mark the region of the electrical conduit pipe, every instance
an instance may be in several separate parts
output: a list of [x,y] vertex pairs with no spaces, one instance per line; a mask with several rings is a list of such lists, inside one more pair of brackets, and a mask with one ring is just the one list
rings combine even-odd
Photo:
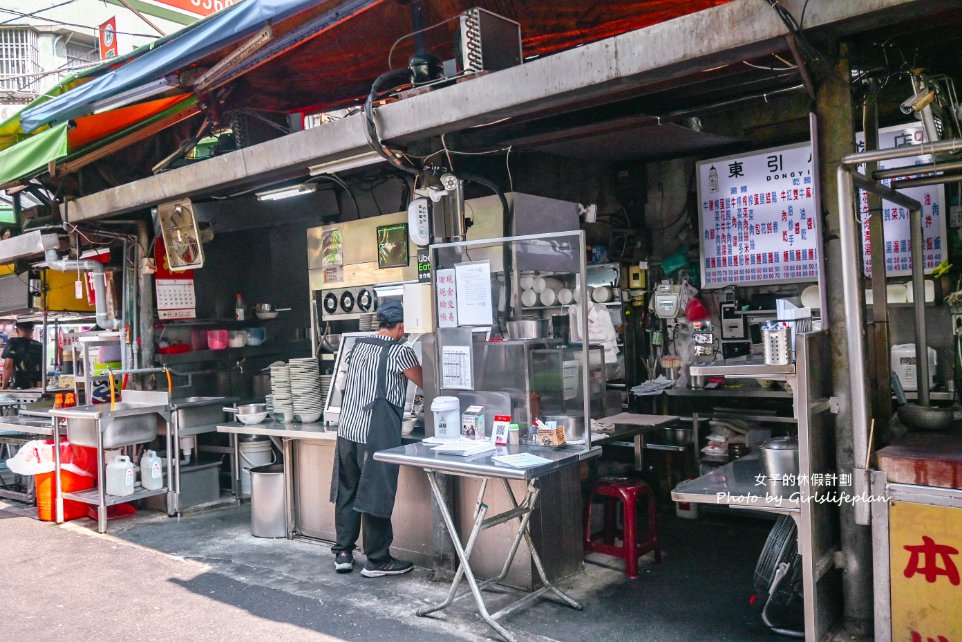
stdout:
[[96,311],[95,312],[97,325],[105,330],[117,330],[121,328],[122,323],[121,319],[112,318],[107,311],[105,280],[105,266],[98,261],[87,260],[60,259],[55,250],[47,250],[45,255],[48,268],[61,272],[78,271],[94,273],[93,279]]

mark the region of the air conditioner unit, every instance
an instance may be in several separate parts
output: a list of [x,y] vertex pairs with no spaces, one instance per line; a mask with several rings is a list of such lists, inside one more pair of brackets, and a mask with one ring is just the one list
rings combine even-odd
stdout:
[[456,47],[456,63],[458,73],[476,73],[482,71],[495,71],[522,64],[521,24],[481,8],[473,8],[463,12],[460,16]]

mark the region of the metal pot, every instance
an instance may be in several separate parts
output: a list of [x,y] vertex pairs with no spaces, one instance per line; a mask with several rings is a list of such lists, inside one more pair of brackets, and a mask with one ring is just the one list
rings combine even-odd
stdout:
[[[771,494],[777,496],[785,496],[797,490],[797,478],[799,474],[799,446],[797,438],[788,436],[771,438],[762,443],[760,447],[768,489]],[[794,483],[785,483],[786,476]]]
[[512,340],[536,339],[544,337],[544,322],[541,320],[513,320],[507,322],[508,338]]
[[693,428],[681,426],[671,426],[662,428],[662,433],[663,442],[667,445],[682,446],[686,446],[692,443],[694,432]]

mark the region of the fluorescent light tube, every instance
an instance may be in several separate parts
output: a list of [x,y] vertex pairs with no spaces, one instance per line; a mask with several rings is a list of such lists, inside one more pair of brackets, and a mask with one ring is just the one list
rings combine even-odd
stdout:
[[310,183],[305,184],[300,184],[266,191],[256,192],[255,195],[259,201],[271,201],[283,199],[313,192],[316,190],[316,184]]

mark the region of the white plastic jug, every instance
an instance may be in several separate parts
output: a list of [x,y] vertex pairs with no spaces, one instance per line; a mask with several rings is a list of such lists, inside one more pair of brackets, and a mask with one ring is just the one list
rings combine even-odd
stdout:
[[143,455],[140,462],[141,478],[142,487],[146,490],[157,490],[163,487],[163,481],[162,464],[161,460],[153,450],[147,450]]
[[434,413],[434,427],[435,437],[439,439],[459,439],[461,435],[461,426],[460,401],[457,397],[445,396],[438,396],[432,401],[431,409]]
[[124,455],[118,455],[106,468],[106,479],[105,490],[106,494],[116,496],[126,496],[134,493],[135,467],[128,456]]

